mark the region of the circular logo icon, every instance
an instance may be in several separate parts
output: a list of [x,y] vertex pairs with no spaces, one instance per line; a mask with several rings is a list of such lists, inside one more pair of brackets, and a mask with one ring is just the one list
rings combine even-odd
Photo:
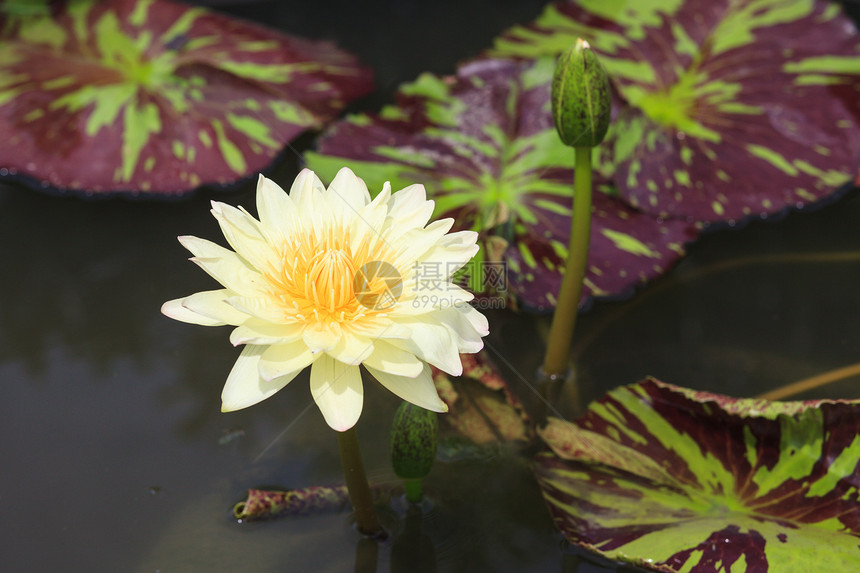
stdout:
[[353,282],[354,291],[357,301],[366,308],[376,310],[383,310],[393,307],[396,303],[403,290],[402,277],[394,266],[384,261],[371,261],[361,266],[356,273]]

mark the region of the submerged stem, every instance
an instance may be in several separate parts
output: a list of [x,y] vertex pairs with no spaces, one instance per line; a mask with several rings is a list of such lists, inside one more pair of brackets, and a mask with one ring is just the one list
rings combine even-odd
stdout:
[[843,380],[855,376],[860,375],[860,363],[856,363],[848,366],[829,371],[789,384],[785,385],[761,394],[756,398],[771,400],[783,400],[803,392],[818,388],[827,384]]
[[422,479],[405,479],[404,484],[406,492],[406,499],[411,503],[418,503],[422,501],[423,497]]
[[543,372],[547,375],[554,376],[563,375],[568,369],[571,343],[576,322],[589,250],[591,222],[591,195],[592,181],[591,148],[575,147],[574,195],[568,256],[560,290],[558,295],[556,309],[552,320],[543,367]]
[[363,464],[356,432],[354,427],[342,432],[338,432],[338,443],[342,466],[350,500],[353,506],[357,527],[360,533],[370,537],[383,539],[387,536],[379,523]]

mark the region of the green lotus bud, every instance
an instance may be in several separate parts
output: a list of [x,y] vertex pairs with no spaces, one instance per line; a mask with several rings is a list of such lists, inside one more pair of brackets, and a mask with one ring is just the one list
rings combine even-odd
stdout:
[[422,498],[422,488],[421,481],[430,471],[436,456],[438,423],[436,413],[404,401],[396,411],[392,428],[391,447],[391,458],[394,471],[397,476],[404,480],[407,500],[411,502],[419,502]]
[[608,75],[595,54],[585,40],[578,39],[573,47],[559,57],[552,82],[552,111],[555,124],[560,137],[565,145],[584,148],[596,146],[603,140],[608,129],[611,112],[611,99]]
[[391,447],[391,454],[392,464],[395,474],[402,479],[422,479],[430,472],[436,455],[437,445],[437,432],[438,426],[436,413],[404,401],[396,411],[392,428]]

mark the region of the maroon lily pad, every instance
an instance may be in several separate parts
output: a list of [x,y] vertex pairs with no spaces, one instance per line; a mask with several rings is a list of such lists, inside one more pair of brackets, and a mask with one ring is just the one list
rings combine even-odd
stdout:
[[629,561],[655,571],[769,571],[856,570],[860,564],[860,401],[770,402],[765,400],[739,399],[685,389],[649,380],[614,390],[592,405],[574,425],[556,419],[540,434],[553,450],[536,455],[533,468],[556,524],[570,541],[614,559]]
[[347,101],[371,90],[371,72],[358,66],[356,60],[330,44],[293,38],[201,8],[160,0],[85,0],[56,3],[51,16],[0,15],[0,133],[0,175],[23,175],[49,187],[95,193],[122,191],[152,195],[176,195],[204,184],[227,184],[265,168],[289,141],[306,130],[320,127],[338,113]]
[[[484,247],[475,266],[485,271],[493,264],[510,271],[506,284],[469,283],[475,291],[507,289],[527,306],[540,309],[554,306],[554,297],[560,283],[567,247],[572,207],[573,150],[564,146],[556,134],[550,111],[550,86],[554,63],[548,59],[529,62],[484,59],[462,66],[455,77],[440,78],[427,74],[399,89],[398,105],[385,108],[379,115],[356,115],[337,123],[320,139],[318,151],[306,154],[309,167],[325,178],[332,178],[341,165],[350,164],[372,189],[380,189],[386,180],[395,188],[421,182],[435,203],[437,217],[453,217],[459,227],[479,231]],[[697,232],[691,223],[660,220],[632,209],[611,195],[607,181],[595,178],[599,191],[595,199],[592,247],[583,297],[618,295],[664,271],[683,254],[684,244],[694,238]]]
[[733,220],[802,206],[829,195],[856,175],[860,161],[860,43],[855,27],[836,4],[822,1],[796,0],[767,2],[694,0],[626,4],[585,1],[553,3],[532,25],[511,29],[497,41],[491,55],[532,59],[557,55],[582,36],[600,55],[622,100],[600,161],[629,205],[658,215],[688,217],[701,221]]
[[466,354],[460,355],[463,362],[463,375],[458,378],[452,378],[440,370],[433,368],[433,378],[440,396],[449,408],[448,412],[442,419],[461,435],[477,445],[494,444],[519,441],[526,442],[533,435],[522,404],[509,387],[485,352],[472,355]]

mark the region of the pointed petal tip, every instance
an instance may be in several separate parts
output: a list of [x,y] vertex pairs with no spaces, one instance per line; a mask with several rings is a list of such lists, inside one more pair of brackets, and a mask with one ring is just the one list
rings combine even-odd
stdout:
[[338,432],[344,432],[351,429],[355,426],[355,421],[351,424],[333,424],[326,420],[329,426],[334,430]]
[[327,425],[336,431],[341,432],[348,430],[354,427],[360,417],[362,407],[357,408],[357,412],[353,411],[347,412],[342,408],[334,407],[319,400],[315,400],[318,407],[323,415]]
[[351,177],[356,178],[355,174],[349,167],[345,166],[341,168],[340,168],[337,175],[339,175],[343,173],[348,176],[353,176]]

